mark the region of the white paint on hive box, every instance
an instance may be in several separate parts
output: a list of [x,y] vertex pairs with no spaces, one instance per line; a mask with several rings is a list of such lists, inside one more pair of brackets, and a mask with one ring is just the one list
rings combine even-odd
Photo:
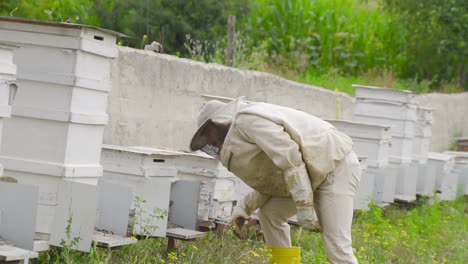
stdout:
[[374,167],[386,167],[388,163],[388,159],[390,148],[391,135],[389,126],[384,126],[365,123],[356,122],[340,120],[326,120],[340,131],[351,137],[353,141],[353,150],[359,155],[368,157],[367,162],[368,165]]
[[415,103],[415,95],[411,91],[405,90],[399,90],[388,88],[360,85],[353,85],[354,88],[356,88],[355,97],[358,98],[376,99],[378,100],[398,102],[407,103],[411,103],[409,104]]
[[[90,250],[95,224],[98,199],[97,186],[77,183],[64,180],[59,183],[59,187],[57,197],[57,205],[51,230],[50,245],[61,246],[62,241],[72,248],[80,251],[89,252]],[[74,246],[73,242],[76,238],[78,241]],[[70,231],[66,231],[68,227]]]
[[34,240],[35,234],[38,197],[38,188],[34,186],[10,183],[0,182],[0,236],[11,242],[16,246],[28,250],[34,250]]

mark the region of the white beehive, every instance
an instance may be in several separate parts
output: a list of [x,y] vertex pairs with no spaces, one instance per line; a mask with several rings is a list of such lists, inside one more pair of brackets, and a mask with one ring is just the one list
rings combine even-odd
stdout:
[[40,197],[38,211],[37,232],[50,233],[53,215],[57,206],[57,192],[59,184],[65,179],[76,182],[95,185],[102,174],[102,167],[100,163],[100,153],[104,126],[107,122],[106,108],[107,104],[107,94],[111,87],[110,76],[110,64],[117,55],[116,36],[123,36],[118,33],[93,27],[75,24],[41,21],[10,17],[0,17],[0,41],[18,46],[13,52],[13,61],[17,67],[16,79],[20,88],[13,103],[11,118],[4,123],[2,139],[4,143],[0,150],[0,162],[4,164],[5,174],[15,178],[20,182],[39,186]]
[[435,173],[436,181],[436,189],[439,193],[436,195],[442,200],[453,200],[456,198],[458,181],[458,175],[454,173],[454,169],[455,161],[454,156],[446,154],[432,152],[428,152],[428,163],[433,169],[433,173]]
[[413,162],[413,166],[417,166],[418,175],[416,192],[421,195],[428,196],[433,196],[436,188],[435,186],[436,184],[436,175],[435,171],[436,169],[433,164],[430,164],[426,162],[422,163],[417,162]]
[[96,177],[102,175],[102,168],[99,163],[100,159],[100,148],[104,126],[107,122],[107,94],[111,87],[110,74],[110,66],[113,58],[117,56],[116,38],[119,33],[88,26],[65,23],[58,23],[7,17],[0,17],[0,41],[11,43],[18,46],[14,53],[14,61],[17,66],[17,81],[21,88],[18,92],[12,110],[12,118],[5,123],[3,137],[7,143],[3,145],[0,155],[5,167],[10,170],[17,170],[63,177],[86,176]]
[[396,168],[388,167],[382,168],[378,168],[368,167],[368,173],[372,173],[374,177],[374,183],[373,198],[377,204],[390,203],[394,203],[395,193],[396,179],[398,171]]
[[184,180],[194,180],[200,182],[200,194],[198,208],[198,221],[211,221],[210,216],[214,204],[215,190],[216,183],[218,180],[219,161],[200,151],[196,153],[190,153],[179,151],[160,148],[148,147],[134,147],[137,149],[148,151],[154,155],[159,157],[165,161],[166,166],[171,166],[177,170],[177,178]]
[[[146,220],[151,218],[150,214],[155,210],[162,210],[168,212],[169,206],[171,183],[174,181],[178,171],[172,166],[165,164],[166,160],[157,155],[153,155],[152,152],[134,148],[106,145],[104,144],[101,155],[101,162],[104,169],[103,181],[129,187],[135,196],[132,202],[132,209],[136,214],[132,233],[148,235],[144,231],[145,226],[139,223],[138,219]],[[165,237],[167,226],[167,215],[153,225],[156,227],[149,232],[151,236]],[[144,213],[139,214],[143,208]]]
[[390,167],[394,167],[397,171],[396,178],[395,195],[395,199],[406,202],[410,202],[416,200],[416,193],[418,178],[418,166],[412,163],[408,164],[394,163],[390,163]]
[[464,151],[447,151],[443,153],[446,154],[451,155],[455,157],[454,172],[454,173],[458,175],[458,185],[462,188],[465,195],[468,195],[468,152]]
[[340,131],[351,137],[353,141],[353,150],[359,155],[366,156],[367,158],[366,164],[371,167],[386,167],[388,163],[390,144],[391,139],[390,128],[389,126],[374,125],[372,124],[339,120],[326,120]]
[[[116,183],[131,185],[129,179],[142,178],[152,178],[156,177],[160,179],[163,176],[169,176],[169,181],[183,180],[187,180],[200,182],[200,189],[198,201],[197,218],[200,221],[210,221],[211,212],[214,205],[215,187],[218,173],[218,161],[215,159],[203,153],[189,153],[178,151],[159,148],[141,147],[124,147],[104,145],[102,153],[102,163],[104,167],[104,180],[111,180]],[[168,191],[168,200],[170,195]]]

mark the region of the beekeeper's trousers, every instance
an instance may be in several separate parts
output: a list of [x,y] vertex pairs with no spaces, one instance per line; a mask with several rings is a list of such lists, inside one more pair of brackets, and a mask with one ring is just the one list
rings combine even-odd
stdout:
[[[331,263],[357,263],[352,247],[351,231],[351,227],[353,215],[353,199],[359,183],[361,175],[361,170],[359,162],[354,152],[352,152],[343,159],[335,170],[329,174],[322,184],[314,191],[314,208],[323,230],[321,234],[326,253]],[[273,197],[261,207],[258,213],[261,228],[264,234],[265,241],[267,246],[276,247],[291,247],[290,231],[288,219],[296,214],[296,207],[294,201],[290,198],[285,198]]]

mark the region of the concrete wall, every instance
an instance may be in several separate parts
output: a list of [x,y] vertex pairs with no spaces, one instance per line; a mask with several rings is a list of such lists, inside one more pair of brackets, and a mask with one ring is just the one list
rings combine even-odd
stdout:
[[434,93],[417,95],[416,100],[420,106],[432,108],[434,109],[433,114],[432,142],[431,149],[434,151],[442,151],[448,149],[454,137],[468,136],[468,92],[455,94],[444,94]]
[[[199,111],[205,101],[210,98],[201,95],[210,95],[228,97],[246,96],[247,100],[268,102],[299,109],[323,118],[336,118],[336,96],[334,92],[317,87],[296,83],[270,74],[234,69],[220,65],[200,63],[167,55],[121,47],[119,51],[119,57],[113,65],[112,75],[113,85],[108,104],[109,122],[105,130],[104,143],[126,146],[138,145],[167,147],[186,150],[193,132],[196,128],[196,119]],[[446,150],[453,136],[468,136],[468,93],[461,94],[425,94],[416,96],[420,106],[435,108],[434,115],[432,149],[436,151]],[[354,108],[354,98],[340,92],[339,97],[342,119],[351,119]]]
[[[196,129],[196,118],[203,104],[208,99],[201,94],[228,97],[246,96],[247,100],[267,102],[299,109],[323,118],[336,118],[336,96],[334,92],[320,88],[297,83],[269,74],[258,72],[239,70],[215,64],[207,64],[142,50],[138,50],[122,47],[119,51],[119,57],[114,63],[112,73],[113,87],[109,98],[108,111],[110,118],[104,134],[104,143],[128,146],[135,145],[158,146],[181,149],[188,149],[188,145],[192,135]],[[342,118],[351,118],[353,112],[354,98],[340,92],[339,97]]]

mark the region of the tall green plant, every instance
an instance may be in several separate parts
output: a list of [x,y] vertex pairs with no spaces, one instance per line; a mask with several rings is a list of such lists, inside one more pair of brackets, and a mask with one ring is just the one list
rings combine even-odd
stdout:
[[248,19],[245,23],[245,30],[257,41],[270,40],[269,53],[282,57],[277,63],[285,63],[300,70],[308,68],[313,70],[326,71],[333,69],[346,74],[356,74],[374,68],[395,68],[405,61],[399,54],[403,41],[398,28],[393,22],[391,17],[379,8],[373,7],[359,1],[348,0],[256,0]]

